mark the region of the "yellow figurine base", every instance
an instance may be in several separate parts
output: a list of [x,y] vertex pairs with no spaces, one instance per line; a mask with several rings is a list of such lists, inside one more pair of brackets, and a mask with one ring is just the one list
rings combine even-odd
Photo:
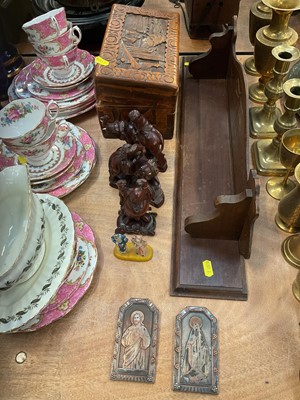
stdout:
[[119,250],[117,245],[115,246],[114,251],[114,256],[119,259],[128,261],[132,261],[143,262],[151,260],[153,256],[153,250],[151,246],[149,245],[146,246],[146,252],[145,256],[139,255],[136,253],[136,249],[134,245],[130,242],[129,241],[126,245],[127,251],[126,253],[121,253]]

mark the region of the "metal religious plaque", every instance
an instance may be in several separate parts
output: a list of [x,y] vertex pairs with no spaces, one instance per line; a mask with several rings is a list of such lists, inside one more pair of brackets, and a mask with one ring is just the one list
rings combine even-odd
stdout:
[[194,392],[218,394],[218,343],[217,320],[205,307],[187,307],[176,316],[175,336],[176,334],[175,345],[174,369],[173,390],[180,391]]
[[156,360],[158,333],[158,316],[159,312],[155,305],[148,299],[140,299],[132,298],[120,307],[117,325],[111,375],[111,380],[117,380],[141,382],[154,383],[156,371]]

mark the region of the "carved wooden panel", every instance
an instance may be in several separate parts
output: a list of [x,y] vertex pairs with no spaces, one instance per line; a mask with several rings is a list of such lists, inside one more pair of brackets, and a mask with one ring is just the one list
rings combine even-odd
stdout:
[[173,137],[176,104],[178,91],[179,73],[179,14],[135,7],[115,4],[112,9],[100,53],[105,65],[97,64],[95,72],[95,81],[97,104],[97,110],[101,127],[105,136],[103,121],[112,122],[112,114],[121,114],[136,109],[144,114],[147,110],[151,110],[151,116],[145,115],[149,120],[161,133],[166,140]]
[[161,94],[166,90],[170,93],[176,94],[178,90],[179,40],[179,17],[178,13],[168,13],[150,9],[143,9],[136,7],[114,4],[111,12],[104,39],[100,52],[100,56],[108,62],[108,65],[97,65],[96,70],[96,83],[101,81],[102,83],[118,81],[122,85],[132,84],[144,87],[146,82],[146,88],[155,87]]
[[154,304],[148,299],[142,299],[132,298],[120,307],[117,325],[111,375],[111,379],[116,380],[155,383],[158,331],[158,310]]
[[173,390],[180,391],[196,392],[218,394],[218,339],[217,320],[210,311],[203,307],[187,307],[176,316],[175,335],[175,346],[174,367]]

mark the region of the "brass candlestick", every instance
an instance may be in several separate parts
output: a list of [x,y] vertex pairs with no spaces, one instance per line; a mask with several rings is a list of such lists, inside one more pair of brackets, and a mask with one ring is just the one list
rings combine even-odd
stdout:
[[281,114],[281,110],[276,105],[276,101],[283,96],[283,81],[287,74],[291,63],[295,61],[299,58],[299,50],[292,46],[286,45],[281,45],[273,48],[272,50],[272,54],[276,61],[273,70],[274,77],[265,85],[265,93],[267,100],[263,106],[255,107],[251,107],[249,111],[250,127],[250,136],[256,138],[273,138],[276,134],[274,127],[274,122]]
[[271,50],[275,47],[282,44],[287,44],[292,46],[297,42],[298,36],[297,32],[288,25],[292,12],[300,8],[300,0],[261,0],[264,4],[272,9],[272,17],[270,25],[261,28],[257,31],[254,46],[254,57],[256,70],[258,71],[261,76],[258,83],[251,85],[249,89],[249,95],[251,100],[255,102],[262,103],[266,102],[267,99],[264,93],[265,84],[272,78],[275,61],[274,57],[272,57]]
[[300,79],[293,78],[286,81],[283,85],[283,90],[286,96],[286,100],[284,106],[285,111],[280,117],[275,120],[274,129],[277,135],[274,139],[265,139],[256,141],[252,146],[252,152],[253,162],[257,170],[258,174],[270,176],[282,176],[286,174],[286,168],[280,163],[279,148],[282,135],[288,130],[293,129],[297,127],[297,122],[295,114],[300,108]]
[[296,235],[291,235],[284,240],[281,247],[282,254],[285,259],[289,264],[298,269],[300,269],[300,235],[298,234],[294,234]]
[[295,169],[295,178],[297,183],[295,188],[289,193],[280,200],[277,213],[275,217],[275,221],[277,226],[282,230],[289,233],[300,233],[300,164],[298,164]]
[[287,168],[286,174],[284,178],[280,177],[274,177],[268,180],[266,185],[266,189],[269,195],[274,198],[278,200],[282,199],[286,195],[296,186],[295,182],[288,178],[292,175],[293,171],[296,166],[300,161],[300,129],[297,128],[289,130],[283,134],[279,148],[280,160],[283,166]]
[[292,288],[293,293],[295,297],[299,302],[300,300],[300,271],[299,271],[296,277],[296,278],[293,283]]
[[[254,46],[256,32],[262,27],[267,25],[270,23],[272,16],[272,10],[268,7],[261,1],[257,1],[251,5],[249,15],[249,37],[250,43]],[[245,73],[256,76],[260,74],[256,71],[255,65],[254,56],[250,56],[252,57],[247,58],[244,64]]]

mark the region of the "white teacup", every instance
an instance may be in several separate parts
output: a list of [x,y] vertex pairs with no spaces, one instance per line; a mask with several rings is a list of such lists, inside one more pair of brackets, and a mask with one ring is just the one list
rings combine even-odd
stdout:
[[59,105],[52,100],[46,105],[37,99],[31,98],[15,100],[6,105],[0,112],[0,139],[9,147],[20,147],[37,144],[41,141],[46,133],[50,123],[55,120],[59,112]]
[[50,40],[55,38],[67,31],[68,28],[65,10],[62,6],[61,8],[52,10],[35,18],[28,22],[22,25],[23,30],[28,34],[29,40],[33,42]]
[[21,252],[25,245],[30,228],[30,222],[32,214],[32,205],[31,188],[26,166],[17,165],[3,169],[0,173],[0,221],[0,263],[1,267],[0,272],[0,277],[4,276],[6,273],[16,266]]
[[82,37],[81,29],[77,26],[72,27],[72,23],[69,23],[68,30],[64,33],[53,39],[49,41],[31,42],[39,57],[41,58],[44,56],[52,56],[64,54],[66,53],[74,47],[78,45]]
[[44,239],[45,219],[43,207],[38,198],[35,194],[31,193],[31,213],[29,223],[28,232],[24,244],[19,252],[18,257],[12,268],[0,277],[0,290],[6,290],[29,279],[37,271],[43,260],[45,252],[46,246]]

